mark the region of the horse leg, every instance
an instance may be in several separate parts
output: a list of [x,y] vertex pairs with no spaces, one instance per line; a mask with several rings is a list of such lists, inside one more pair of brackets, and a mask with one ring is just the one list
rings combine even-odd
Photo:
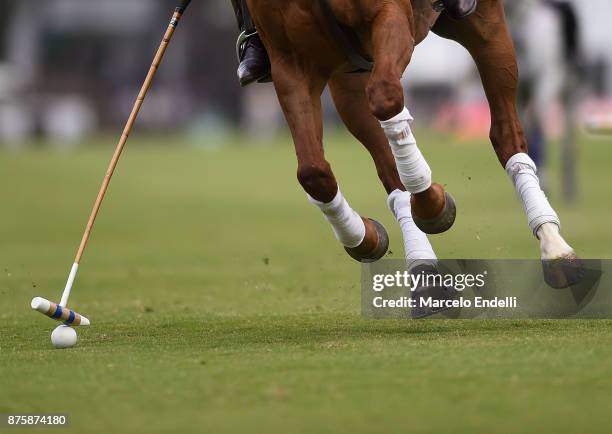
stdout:
[[376,119],[369,111],[365,87],[370,77],[366,74],[347,74],[337,73],[330,78],[329,86],[336,108],[345,125],[354,137],[363,144],[370,154],[376,167],[378,175],[388,195],[388,206],[401,227],[404,243],[406,260],[410,269],[422,261],[436,261],[436,256],[426,235],[414,223],[411,212],[411,194],[406,192],[398,173],[395,161],[385,135]]
[[388,234],[381,224],[371,219],[361,217],[351,208],[339,189],[329,163],[325,160],[322,139],[323,129],[320,97],[327,80],[317,72],[303,70],[303,66],[292,63],[287,65],[281,61],[273,61],[274,83],[279,100],[292,134],[298,161],[297,178],[308,195],[309,201],[321,210],[332,227],[337,239],[342,243],[350,256],[361,262],[373,262],[383,257],[388,248]]
[[[406,191],[398,174],[396,165],[385,135],[374,116],[370,113],[365,88],[368,76],[364,74],[358,75],[335,74],[331,79],[329,85],[337,110],[348,129],[366,148],[372,156],[382,183],[389,194],[387,202],[390,209],[400,226],[404,240],[405,254],[408,270],[415,274],[440,275],[436,256],[426,234],[418,228],[413,219],[411,207],[411,193]],[[411,311],[412,317],[418,319],[439,313],[442,309],[426,307],[423,301],[432,298],[439,300],[446,300],[455,298],[458,292],[452,287],[421,284],[410,293],[416,305]]]
[[410,60],[414,47],[414,40],[411,30],[410,13],[402,9],[397,2],[388,2],[383,6],[374,19],[372,29],[372,50],[375,65],[366,88],[369,110],[380,122],[392,151],[402,184],[411,193],[412,213],[415,222],[424,232],[433,234],[446,231],[454,224],[456,210],[454,201],[441,185],[432,183],[431,169],[417,146],[416,140],[410,128],[411,116],[404,104],[404,95],[400,79]]
[[396,190],[405,190],[397,170],[396,164],[385,135],[376,119],[368,109],[368,102],[365,90],[369,77],[368,73],[355,74],[335,73],[329,81],[329,88],[336,108],[343,122],[352,135],[363,144],[370,154],[376,167],[379,178],[388,194]]
[[470,52],[478,68],[491,110],[491,123],[490,138],[498,158],[514,185],[527,215],[529,227],[540,242],[541,257],[543,261],[546,280],[552,287],[567,287],[581,278],[581,270],[580,263],[574,251],[560,234],[560,219],[550,204],[540,186],[536,165],[528,155],[527,145],[517,112],[516,103],[518,80],[518,71],[514,47],[506,25],[502,0],[481,0],[475,15],[461,22],[455,22],[442,15],[433,29],[439,35],[459,42]]

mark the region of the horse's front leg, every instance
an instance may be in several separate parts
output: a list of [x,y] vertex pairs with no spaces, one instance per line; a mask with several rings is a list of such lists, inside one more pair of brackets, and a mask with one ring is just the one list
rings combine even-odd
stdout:
[[492,121],[491,125],[490,138],[498,158],[514,185],[525,210],[530,228],[535,236],[539,239],[546,280],[553,287],[565,287],[579,280],[582,273],[581,264],[573,250],[560,234],[560,220],[541,188],[536,165],[527,153],[527,145],[517,112],[516,101],[518,82],[518,71],[515,50],[505,21],[502,0],[481,0],[475,15],[462,22],[455,22],[442,15],[433,30],[440,35],[457,41],[466,47],[476,62],[490,107]]
[[335,73],[328,84],[337,110],[345,125],[355,138],[360,141],[369,152],[375,164],[379,178],[389,196],[387,202],[390,209],[400,226],[404,241],[406,262],[411,270],[415,265],[425,262],[430,263],[437,259],[433,249],[426,235],[415,225],[411,212],[411,194],[406,192],[398,174],[395,162],[385,135],[381,129],[377,120],[369,111],[365,87],[369,79],[367,74],[353,74]]
[[303,66],[294,63],[288,64],[286,60],[273,61],[274,84],[283,111],[292,134],[298,161],[297,178],[308,195],[308,199],[321,210],[332,227],[335,235],[351,257],[362,262],[373,262],[383,257],[388,248],[388,235],[383,226],[374,220],[362,217],[351,208],[339,188],[329,163],[325,159],[322,140],[322,117],[320,97],[327,79],[314,70],[306,71]]
[[366,88],[370,111],[380,122],[391,148],[401,180],[407,191],[412,194],[412,214],[415,222],[420,229],[431,234],[444,232],[453,225],[456,214],[455,203],[451,196],[445,192],[441,185],[432,183],[432,171],[418,147],[410,126],[412,118],[404,103],[404,94],[400,79],[410,60],[414,47],[414,39],[411,31],[410,12],[403,9],[399,2],[388,2],[378,12],[372,26],[372,51],[375,65]]
[[[378,122],[368,109],[368,100],[364,90],[368,78],[366,74],[343,74],[337,73],[332,78],[329,85],[337,110],[348,129],[369,151],[375,163],[379,177],[389,195],[387,201],[390,210],[398,222],[402,232],[408,269],[415,274],[425,273],[437,275],[439,272],[436,255],[425,233],[416,226],[411,211],[411,194],[406,191],[399,177],[394,159],[384,133],[379,127]],[[414,318],[421,318],[434,314],[440,311],[421,305],[421,300],[426,300],[432,297],[438,300],[454,298],[457,294],[454,288],[443,286],[429,286],[423,284],[415,288],[411,295],[416,304],[411,313]]]

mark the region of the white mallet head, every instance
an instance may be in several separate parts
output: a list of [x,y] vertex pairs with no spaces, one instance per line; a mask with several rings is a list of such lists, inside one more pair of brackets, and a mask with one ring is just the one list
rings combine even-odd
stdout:
[[62,322],[67,325],[74,326],[89,326],[90,322],[87,318],[70,309],[61,306],[46,299],[40,297],[36,297],[32,300],[31,305],[32,309],[39,311],[49,317]]

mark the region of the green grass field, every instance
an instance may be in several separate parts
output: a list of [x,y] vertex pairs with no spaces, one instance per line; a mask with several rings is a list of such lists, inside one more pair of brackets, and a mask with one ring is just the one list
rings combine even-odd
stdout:
[[[612,321],[367,321],[360,318],[359,266],[342,251],[320,213],[308,203],[295,178],[295,158],[288,138],[269,146],[228,146],[217,149],[191,148],[175,138],[148,140],[134,136],[117,172],[77,278],[71,305],[92,319],[92,328],[79,330],[79,344],[71,350],[54,350],[48,337],[56,323],[28,309],[31,297],[38,295],[58,300],[88,214],[111,152],[112,137],[69,155],[35,148],[19,153],[0,153],[0,317],[0,413],[64,413],[70,416],[70,433],[140,432],[389,433],[544,433],[608,433],[612,403]],[[432,240],[439,256],[447,258],[536,258],[539,252],[508,180],[486,143],[454,143],[450,137],[424,134],[419,139],[439,182],[446,184],[459,203],[459,216],[454,230]],[[606,142],[584,141],[581,148],[581,200],[573,207],[562,206],[554,189],[550,197],[562,216],[565,235],[583,257],[612,257],[612,234],[608,227],[612,186],[609,173],[612,150]],[[344,134],[332,134],[328,141],[328,155],[348,200],[364,215],[377,218],[390,230],[392,257],[403,257],[400,233],[386,207],[386,198],[366,154]]]

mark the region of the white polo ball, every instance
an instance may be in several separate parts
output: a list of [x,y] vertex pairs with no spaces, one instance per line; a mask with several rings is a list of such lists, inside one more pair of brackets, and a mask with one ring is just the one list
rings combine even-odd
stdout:
[[77,334],[74,328],[66,325],[60,325],[54,329],[51,335],[51,341],[55,348],[61,349],[73,347],[77,341]]

